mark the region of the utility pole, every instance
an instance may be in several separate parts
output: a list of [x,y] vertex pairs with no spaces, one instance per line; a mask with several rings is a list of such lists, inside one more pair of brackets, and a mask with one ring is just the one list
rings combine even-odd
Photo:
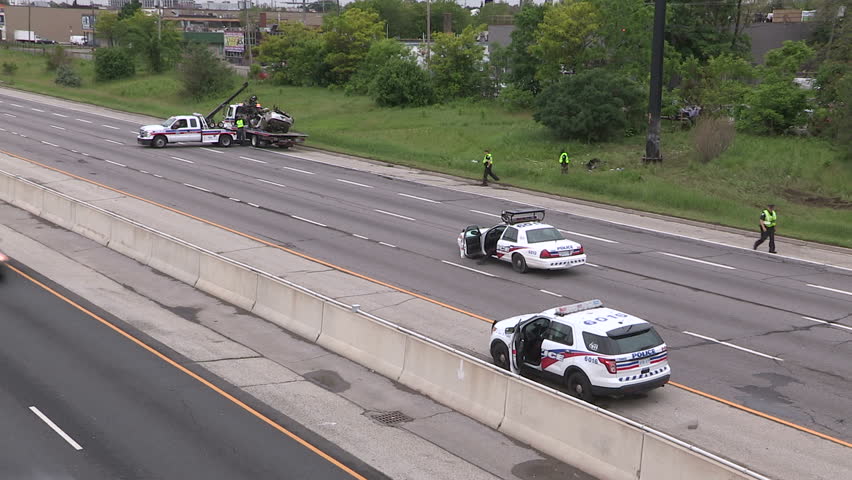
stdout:
[[31,42],[35,42],[34,35],[31,28],[31,7],[32,3],[31,0],[28,4],[28,40]]
[[662,162],[660,134],[661,130],[661,116],[664,36],[666,8],[666,0],[655,0],[655,10],[652,43],[652,52],[650,78],[648,129],[646,141],[646,153],[642,160],[647,163],[652,162]]
[[158,0],[158,40],[161,40],[161,29],[162,9],[162,0]]
[[431,67],[430,66],[431,58],[431,0],[427,0],[427,30],[426,34],[427,52],[427,59],[426,57],[427,68]]

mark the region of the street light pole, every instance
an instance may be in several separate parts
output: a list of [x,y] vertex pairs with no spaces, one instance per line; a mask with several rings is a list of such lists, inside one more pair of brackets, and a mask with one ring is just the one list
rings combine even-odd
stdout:
[[643,159],[646,162],[662,162],[660,135],[661,127],[662,80],[663,72],[664,38],[666,5],[666,0],[655,0],[655,10],[653,30],[649,98],[648,129],[646,141],[646,153]]
[[431,57],[431,0],[427,0],[427,30],[426,34],[427,50],[427,59],[426,57],[427,69],[430,65]]

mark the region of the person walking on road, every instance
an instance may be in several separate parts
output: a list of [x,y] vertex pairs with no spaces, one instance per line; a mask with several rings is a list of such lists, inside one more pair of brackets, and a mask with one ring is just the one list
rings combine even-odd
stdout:
[[567,174],[570,163],[570,158],[567,153],[567,149],[563,148],[559,158],[559,162],[561,166],[561,174]]
[[242,146],[245,142],[245,130],[244,128],[245,124],[243,119],[239,117],[236,121],[236,125],[238,134],[238,140]]
[[494,174],[492,170],[493,162],[493,158],[491,154],[490,155],[490,150],[486,149],[485,154],[483,160],[483,164],[484,168],[483,175],[482,186],[487,186],[488,184],[487,180],[489,175],[496,181],[499,181],[499,178]]
[[769,241],[769,253],[777,253],[775,243],[775,229],[777,222],[777,215],[774,204],[769,204],[767,209],[763,210],[760,216],[759,224],[761,232],[760,238],[754,243],[753,248],[755,251],[768,237]]

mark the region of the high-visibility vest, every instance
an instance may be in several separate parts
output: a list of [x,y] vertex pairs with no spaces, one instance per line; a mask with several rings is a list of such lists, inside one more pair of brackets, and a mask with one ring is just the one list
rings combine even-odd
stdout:
[[244,122],[242,119],[238,119],[236,122],[237,129],[238,128],[243,128],[244,126]]
[[774,211],[770,212],[769,210],[763,210],[764,220],[764,225],[767,227],[775,227],[777,220],[777,215]]
[[559,164],[570,164],[570,159],[567,153],[563,152],[560,156],[559,162],[561,163]]
[[483,164],[489,163],[493,163],[492,157],[493,156],[489,153],[485,155],[483,160]]

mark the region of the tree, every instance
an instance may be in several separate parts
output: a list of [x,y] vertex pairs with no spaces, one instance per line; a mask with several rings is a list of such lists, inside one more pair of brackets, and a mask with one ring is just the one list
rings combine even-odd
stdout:
[[390,39],[385,39],[374,42],[371,46],[364,60],[359,66],[357,71],[350,79],[346,87],[347,94],[366,94],[372,82],[379,74],[382,69],[389,61],[397,59],[412,59],[413,56],[410,50],[403,44],[396,40]]
[[127,25],[126,42],[128,48],[143,59],[150,73],[160,73],[172,67],[179,60],[182,36],[170,21],[158,28],[157,18],[147,15],[143,12],[139,11],[131,17],[123,20]]
[[739,108],[737,118],[742,129],[754,133],[767,135],[772,134],[784,134],[789,128],[804,124],[804,117],[807,106],[807,93],[791,81],[775,78],[760,84],[749,93],[745,99],[746,105]]
[[668,6],[666,35],[665,39],[684,57],[694,56],[702,61],[725,53],[733,53],[737,55],[745,55],[748,51],[748,38],[741,35],[735,34],[737,16],[737,0],[721,0],[709,7],[705,0],[685,0]]
[[424,106],[434,102],[434,92],[430,83],[428,75],[416,62],[413,58],[392,57],[381,67],[370,86],[369,93],[379,106]]
[[729,111],[742,102],[751,87],[748,82],[754,78],[755,74],[753,67],[745,60],[728,53],[709,59],[706,65],[701,68],[700,94],[698,104],[713,112],[720,112]]
[[234,73],[230,67],[204,45],[197,43],[190,43],[184,50],[178,68],[183,86],[182,94],[195,100],[199,100],[215,94],[221,93],[233,88],[236,82]]
[[119,20],[118,14],[107,11],[99,14],[95,23],[95,30],[97,38],[106,43],[110,47],[118,45],[126,32],[126,25]]
[[118,47],[97,48],[94,55],[95,71],[95,76],[97,81],[106,81],[130,77],[135,74],[135,62],[132,54],[124,48]]
[[425,24],[425,19],[421,19],[417,17],[417,10],[414,8],[413,3],[402,0],[359,0],[346,5],[346,9],[357,8],[363,10],[371,10],[376,12],[384,23],[385,31],[389,38],[417,38],[424,27],[420,25],[421,21]]
[[484,76],[483,67],[483,47],[476,42],[476,38],[485,29],[484,25],[466,27],[459,35],[439,33],[435,35],[432,50],[431,68],[433,75],[433,82],[437,96],[442,99],[450,99],[460,97],[470,97],[480,94]]
[[546,10],[543,21],[539,25],[536,35],[536,43],[531,46],[530,50],[540,61],[537,71],[537,78],[541,81],[552,81],[558,79],[561,74],[573,70],[581,64],[584,59],[585,50],[595,43],[597,38],[596,33],[601,27],[602,19],[600,13],[593,4],[587,1],[578,1],[569,3],[561,3]]
[[365,58],[372,42],[383,36],[384,28],[379,19],[378,14],[373,11],[355,8],[344,11],[342,15],[333,17],[325,16],[324,36],[326,51],[325,61],[330,69],[330,79],[332,84],[344,85],[354,73],[359,65]]
[[286,22],[279,26],[280,35],[266,36],[259,46],[259,61],[266,63],[271,65],[273,81],[282,84],[304,86],[319,85],[323,84],[324,73],[326,68],[323,62],[325,55],[325,48],[323,39],[320,33],[299,23]]
[[[444,31],[443,26],[444,14],[450,14],[452,22],[452,32],[457,33],[461,32],[470,25],[472,21],[469,10],[462,7],[453,0],[439,0],[431,2],[430,12],[431,12],[430,18],[432,35]],[[413,3],[412,7],[415,12],[416,24],[419,30],[417,36],[418,37],[426,38],[426,1]]]
[[815,51],[807,45],[805,41],[792,41],[788,40],[783,42],[782,47],[771,50],[766,53],[764,67],[766,71],[779,77],[792,79],[800,70],[800,69],[814,57]]
[[[131,18],[139,12],[141,11],[142,6],[139,0],[133,0],[124,4],[118,14],[118,19],[123,20]],[[97,19],[100,20],[100,18]]]
[[642,0],[589,0],[599,13],[599,27],[596,33],[596,43],[587,49],[585,61],[588,66],[608,66],[619,69],[625,74],[637,77],[645,77],[649,71],[651,51],[650,45],[653,22],[653,3]]
[[509,59],[510,67],[509,80],[517,88],[537,94],[540,90],[540,83],[536,77],[539,62],[536,56],[530,52],[530,47],[536,42],[536,32],[539,25],[543,20],[547,5],[539,6],[531,3],[526,3],[514,19],[516,29],[511,34],[511,42],[509,46]]
[[533,118],[551,129],[560,137],[578,139],[590,142],[607,140],[623,132],[626,128],[638,126],[641,121],[645,104],[645,92],[633,81],[609,70],[603,69],[589,69],[574,75],[567,75],[544,89],[536,99]]

